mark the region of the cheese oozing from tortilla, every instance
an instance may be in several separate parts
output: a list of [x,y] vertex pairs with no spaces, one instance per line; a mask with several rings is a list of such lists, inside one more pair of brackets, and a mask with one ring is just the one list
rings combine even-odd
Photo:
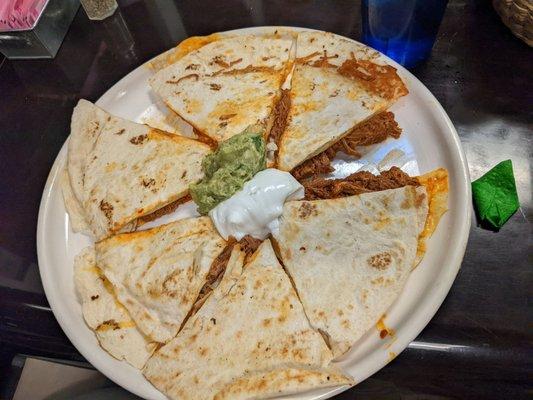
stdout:
[[228,199],[218,204],[209,214],[220,235],[226,239],[232,236],[239,240],[248,235],[260,239],[264,239],[271,233],[277,233],[279,229],[279,218],[282,213],[285,201],[292,200],[301,200],[304,196],[304,188],[290,173],[271,168],[258,172],[252,179],[244,184],[243,189]]

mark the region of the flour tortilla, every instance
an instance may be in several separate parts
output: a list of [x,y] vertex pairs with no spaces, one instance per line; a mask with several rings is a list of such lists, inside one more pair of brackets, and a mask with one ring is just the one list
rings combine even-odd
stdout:
[[74,232],[82,233],[88,236],[92,236],[93,234],[90,227],[87,222],[85,212],[80,203],[75,196],[70,182],[69,175],[66,169],[61,172],[60,179],[60,185],[66,210],[69,217],[70,224]]
[[229,38],[230,36],[223,36],[217,33],[204,36],[192,36],[187,38],[182,41],[175,47],[157,56],[145,65],[154,72],[157,72],[175,63],[188,54],[208,44],[224,38]]
[[268,240],[263,242],[243,269],[244,255],[237,246],[231,256],[223,279],[199,311],[187,321],[182,331],[171,341],[157,351],[149,361],[143,371],[148,380],[171,399],[258,399],[291,394],[315,388],[341,385],[353,383],[351,379],[329,365],[332,355],[320,334],[311,328],[289,279],[278,262]]
[[94,247],[86,247],[75,259],[74,266],[74,277],[76,289],[82,303],[82,313],[87,324],[94,332],[101,346],[114,357],[120,360],[124,360],[136,368],[141,369],[155,349],[156,344],[150,341],[140,332],[124,307],[117,300],[111,286],[106,280],[100,269],[96,267],[95,260]]
[[119,300],[126,308],[141,331],[153,341],[164,343],[175,336],[196,299],[204,283],[213,261],[224,248],[226,243],[219,235],[208,217],[184,219],[149,230],[118,235],[96,243],[96,256],[97,264],[111,283]]
[[261,124],[268,128],[270,123],[275,105],[280,96],[280,88],[290,70],[289,58],[292,41],[284,39],[271,39],[253,36],[238,36],[213,41],[183,56],[176,62],[156,73],[149,81],[152,87],[168,106],[203,134],[218,142],[241,132],[250,125]]
[[282,260],[294,283],[311,325],[326,334],[335,357],[342,355],[367,331],[377,322],[399,295],[415,262],[419,232],[423,230],[428,208],[425,187],[406,186],[401,188],[368,193],[356,196],[326,200],[287,202],[284,207],[279,234],[274,235]]
[[448,173],[445,168],[439,168],[417,177],[418,181],[425,187],[428,197],[428,211],[424,226],[418,238],[418,245],[415,263],[415,267],[421,262],[425,254],[427,246],[426,242],[431,237],[438,225],[443,215],[448,209],[448,196],[449,188]]
[[86,100],[81,100],[74,110],[68,147],[67,169],[73,193],[84,213],[85,220],[96,239],[101,239],[121,231],[134,227],[136,219],[149,214],[185,196],[188,192],[188,185],[202,178],[201,162],[204,156],[210,152],[210,147],[197,141],[160,131],[112,116]]
[[[365,46],[349,41],[331,33],[319,32],[304,32],[298,34],[295,66],[292,76],[290,97],[291,103],[286,128],[279,141],[278,168],[288,172],[306,160],[325,150],[350,132],[354,127],[389,107],[400,97],[408,93],[407,89],[394,68],[385,64],[379,57],[379,53]],[[343,64],[350,65],[354,59],[361,63],[366,63],[365,68],[361,67],[358,76],[347,76],[344,69],[339,69]],[[373,68],[377,69],[374,76],[368,72]],[[325,56],[329,57],[320,65],[320,59]]]

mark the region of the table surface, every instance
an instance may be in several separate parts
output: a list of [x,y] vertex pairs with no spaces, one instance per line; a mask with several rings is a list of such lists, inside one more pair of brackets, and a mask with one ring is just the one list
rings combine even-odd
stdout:
[[[498,233],[483,230],[473,222],[464,261],[450,293],[432,321],[412,344],[388,366],[338,399],[391,399],[526,398],[532,391],[531,378],[533,354],[531,328],[531,290],[533,283],[531,241],[531,136],[533,121],[532,51],[508,31],[487,1],[451,0],[430,59],[412,71],[433,93],[445,108],[456,127],[467,155],[473,180],[501,160],[512,159],[522,207]],[[330,31],[356,39],[360,38],[360,3],[354,0],[338,1],[205,1],[123,0],[116,14],[103,22],[90,22],[81,8],[54,60],[0,60],[0,278],[0,354],[4,359],[11,354],[19,353],[78,361],[83,359],[62,332],[48,306],[39,277],[35,242],[38,209],[44,184],[55,157],[68,134],[72,109],[80,97],[94,101],[119,79],[142,63],[188,36],[258,25],[280,25],[301,26]]]

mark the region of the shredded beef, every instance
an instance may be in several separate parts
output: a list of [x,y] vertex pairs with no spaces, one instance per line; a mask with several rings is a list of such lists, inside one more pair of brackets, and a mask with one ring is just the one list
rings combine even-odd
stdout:
[[351,132],[338,142],[333,145],[332,148],[335,152],[342,151],[349,155],[359,156],[356,147],[359,146],[366,146],[382,142],[390,136],[397,139],[401,134],[401,129],[394,118],[394,114],[388,111],[380,113],[352,129]]
[[399,77],[394,67],[387,65],[380,65],[367,60],[357,60],[352,53],[352,59],[345,60],[341,66],[336,70],[339,74],[351,79],[355,79],[367,90],[380,96],[388,100],[392,100],[408,93],[407,89]]
[[364,171],[354,173],[343,179],[333,179],[315,178],[303,183],[305,190],[305,200],[329,199],[361,194],[362,193],[398,188],[410,185],[415,186],[420,186],[419,181],[415,178],[409,176],[400,169],[393,166],[390,170],[382,172],[380,175],[374,175],[370,172]]
[[137,218],[137,226],[147,223],[156,219],[164,215],[169,214],[176,210],[180,205],[192,200],[191,195],[187,195],[173,202],[168,204],[157,210],[147,215]]
[[[291,104],[291,100],[289,90],[281,90],[281,95],[275,107],[274,112],[274,116],[272,126],[270,130],[268,142],[273,142],[279,147],[279,141],[281,136],[285,129],[287,124],[287,120]],[[276,152],[276,158],[277,156],[277,150]]]
[[226,269],[232,252],[235,245],[238,244],[241,246],[241,250],[245,252],[245,262],[247,262],[249,258],[257,249],[262,242],[262,240],[256,239],[249,235],[247,235],[238,242],[232,237],[230,237],[223,251],[213,260],[204,285],[200,291],[194,304],[184,320],[181,327],[184,325],[188,318],[196,313],[206,301],[210,294],[220,281]]
[[401,129],[395,120],[392,112],[387,111],[378,114],[367,121],[353,128],[350,133],[325,151],[299,165],[290,172],[298,181],[314,175],[322,174],[332,172],[331,161],[339,151],[355,157],[361,157],[356,146],[365,146],[382,142],[390,136],[397,139],[401,134]]
[[262,240],[253,237],[249,235],[246,235],[238,242],[241,247],[241,250],[246,254],[245,261],[246,263],[248,260],[257,249],[260,245],[262,242]]
[[224,249],[213,261],[206,277],[206,282],[201,290],[197,301],[202,298],[205,294],[209,293],[220,279],[225,271],[230,257],[234,247],[236,244],[240,244],[241,249],[245,254],[245,263],[252,254],[253,254],[262,242],[262,240],[254,238],[249,235],[247,235],[237,242],[233,237],[230,237]]
[[230,238],[227,243],[224,249],[213,261],[207,276],[206,277],[206,282],[201,290],[200,295],[209,290],[212,290],[212,286],[224,272],[236,242],[234,238]]
[[295,179],[300,180],[308,177],[313,175],[330,173],[334,170],[331,164],[331,159],[328,155],[327,150],[310,159],[304,162],[292,170],[291,172]]

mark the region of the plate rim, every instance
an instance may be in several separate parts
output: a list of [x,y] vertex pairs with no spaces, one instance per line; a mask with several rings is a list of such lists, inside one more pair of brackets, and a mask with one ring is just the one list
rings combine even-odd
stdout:
[[[463,220],[458,233],[458,240],[459,246],[451,249],[451,260],[448,264],[444,284],[438,287],[428,301],[419,306],[416,314],[417,318],[416,328],[412,329],[400,340],[396,341],[395,346],[401,348],[397,355],[401,354],[428,324],[435,315],[447,296],[461,267],[470,232],[472,215],[470,176],[466,156],[458,134],[451,120],[441,104],[426,86],[407,69],[380,52],[381,57],[419,87],[426,96],[434,101],[433,105],[438,114],[438,118],[443,120],[449,132],[452,146],[448,146],[458,157],[461,179],[453,188],[466,200],[458,210]],[[61,328],[73,345],[95,368],[109,379],[130,392],[142,397],[144,393],[122,382],[119,382],[119,378],[103,372],[95,366],[102,363],[88,351],[80,351],[74,332],[70,330],[62,314],[57,312],[56,299],[51,296],[52,291],[50,277],[46,272],[49,268],[40,266],[47,264],[45,245],[46,240],[44,228],[47,211],[50,204],[49,200],[53,185],[65,161],[69,135],[63,144],[52,165],[45,184],[39,207],[37,226],[37,253],[39,272],[46,297],[53,314]],[[222,35],[233,34],[250,34],[273,33],[276,29],[297,32],[305,31],[328,32],[306,27],[269,25],[248,27],[217,32]],[[136,73],[153,60],[172,48],[162,52],[136,67],[125,75],[106,90],[95,102],[97,104],[109,95],[114,87],[122,85]],[[345,391],[352,387],[345,385],[316,396],[309,397],[316,400],[328,398]],[[391,358],[374,368],[360,380],[356,384],[360,383],[386,366],[393,359]],[[366,46],[365,44],[348,37],[332,33],[336,36]]]

